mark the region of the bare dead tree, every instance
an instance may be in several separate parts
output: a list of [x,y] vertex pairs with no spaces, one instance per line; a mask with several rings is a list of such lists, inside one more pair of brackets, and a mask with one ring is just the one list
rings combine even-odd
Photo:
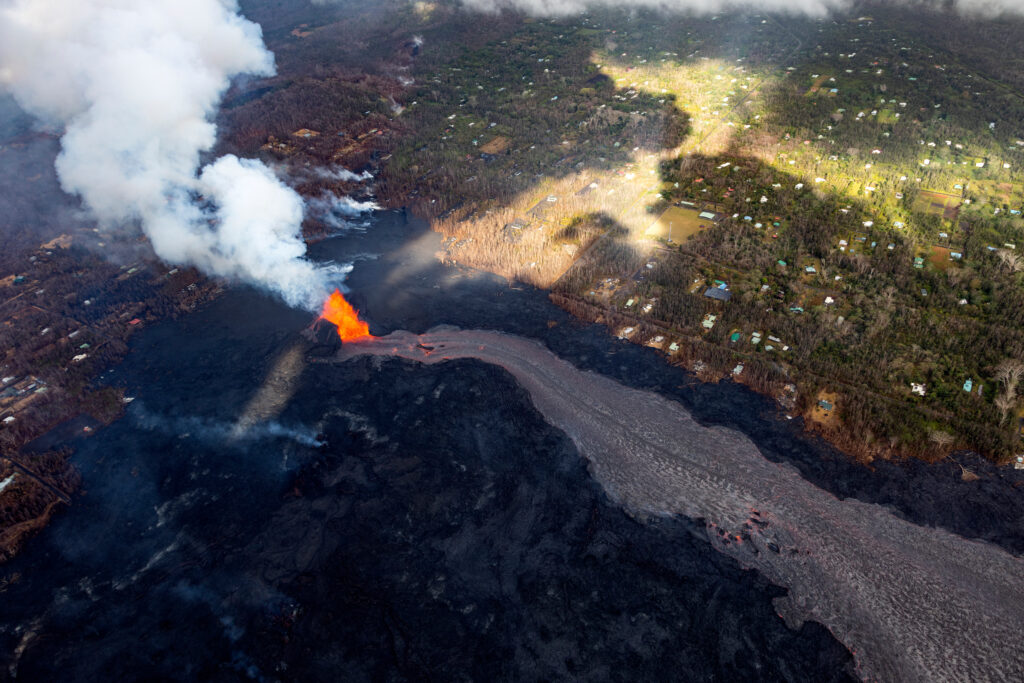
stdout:
[[1017,388],[1024,375],[1024,363],[1014,359],[1006,359],[997,366],[994,375],[996,379],[1003,387],[1003,393],[996,398],[995,405],[1000,411],[1003,423],[1017,401]]
[[1003,267],[1007,269],[1011,273],[1016,273],[1024,271],[1024,260],[1016,251],[1008,249],[1001,249],[996,252]]
[[947,450],[955,443],[956,439],[953,435],[941,430],[931,430],[929,433],[929,440],[936,445],[939,449],[943,451]]

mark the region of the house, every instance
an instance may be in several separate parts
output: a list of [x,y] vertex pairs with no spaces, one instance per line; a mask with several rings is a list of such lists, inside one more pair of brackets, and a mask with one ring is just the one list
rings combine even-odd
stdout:
[[737,376],[741,374],[744,368],[744,364],[740,363],[733,370],[733,371],[732,375]]
[[15,422],[16,418],[12,416],[7,417],[3,419],[3,424],[8,425],[13,424],[11,423]]
[[968,378],[965,382],[963,386],[963,391],[968,392],[968,393],[972,391],[973,387],[973,383],[972,379]]
[[820,400],[817,405],[826,412],[830,412],[834,409],[834,405],[830,402],[826,400]]
[[708,313],[704,318],[702,322],[702,327],[707,330],[711,330],[714,326],[718,316]]
[[911,390],[913,394],[924,397],[926,394],[926,386],[922,383],[911,383]]
[[917,269],[923,269],[924,267],[924,259],[921,257],[915,257],[914,262],[914,267]]
[[815,267],[811,265],[809,265],[804,268],[805,273],[810,274],[816,274],[817,272]]
[[728,302],[731,298],[732,294],[729,290],[717,287],[710,287],[705,290],[704,295],[705,297],[724,302]]

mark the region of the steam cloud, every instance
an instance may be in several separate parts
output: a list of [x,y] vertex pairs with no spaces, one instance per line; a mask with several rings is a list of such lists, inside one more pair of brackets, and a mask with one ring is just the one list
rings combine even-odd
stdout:
[[[751,9],[764,12],[804,13],[814,16],[823,16],[830,12],[850,9],[855,4],[854,0],[461,0],[465,7],[490,12],[505,10],[517,10],[540,16],[558,16],[574,14],[597,8],[639,9],[643,8],[696,13],[711,13],[739,9]],[[1024,14],[1024,2],[1020,0],[951,0],[947,3],[939,0],[896,0],[892,4],[943,6],[947,5],[964,14],[987,16],[996,16],[1004,14]]]
[[170,263],[195,265],[208,273],[256,285],[277,293],[290,305],[316,310],[332,288],[327,285],[333,273],[308,261],[299,232],[304,210],[302,199],[260,162],[224,156],[199,171],[200,155],[213,147],[217,131],[211,119],[233,75],[269,76],[274,73],[273,55],[264,48],[260,27],[238,15],[236,0],[0,0],[0,85],[7,87],[24,109],[64,134],[56,168],[64,191],[81,196],[84,204],[102,224],[114,225],[138,220],[159,256]]
[[319,197],[310,199],[308,204],[311,214],[317,217],[329,226],[337,230],[342,230],[356,228],[365,228],[369,223],[354,223],[350,221],[358,216],[380,209],[379,205],[372,201],[358,201],[346,196],[340,197],[326,191]]

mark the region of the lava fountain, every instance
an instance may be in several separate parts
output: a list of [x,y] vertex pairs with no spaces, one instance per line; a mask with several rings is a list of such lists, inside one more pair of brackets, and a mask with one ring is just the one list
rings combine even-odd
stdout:
[[324,303],[320,318],[335,324],[341,341],[352,341],[372,337],[369,332],[368,324],[360,319],[358,313],[344,297],[337,288]]

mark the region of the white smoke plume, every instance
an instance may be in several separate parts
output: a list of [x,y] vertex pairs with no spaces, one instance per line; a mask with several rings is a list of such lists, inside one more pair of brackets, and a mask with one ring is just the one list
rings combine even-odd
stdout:
[[136,425],[142,429],[180,437],[184,435],[216,446],[233,445],[240,447],[255,441],[279,439],[288,440],[309,448],[321,448],[327,445],[318,435],[316,430],[302,426],[288,426],[274,421],[270,421],[247,425],[245,429],[239,429],[237,424],[196,416],[172,416],[160,415],[150,412],[144,406],[136,405],[131,414]]
[[[763,12],[801,13],[813,16],[824,16],[831,12],[851,9],[855,5],[855,0],[461,0],[465,7],[486,12],[498,12],[502,10],[516,10],[542,16],[561,16],[575,14],[598,8],[633,9],[653,9],[701,14],[707,14],[733,10],[752,10]],[[922,5],[929,6],[947,6],[964,14],[990,17],[1008,14],[1024,14],[1024,0],[931,0],[895,0],[892,4],[908,6]]]
[[316,167],[313,172],[316,177],[320,179],[337,181],[342,182],[366,182],[373,179],[373,176],[368,170],[358,174],[339,166],[340,167]]
[[366,224],[354,224],[351,220],[367,213],[381,209],[373,200],[359,201],[346,196],[338,196],[326,191],[320,197],[310,199],[308,203],[310,213],[334,229],[364,228]]
[[260,162],[226,156],[199,170],[201,154],[213,148],[217,132],[211,120],[232,77],[239,74],[266,76],[274,74],[273,55],[264,48],[260,27],[238,15],[236,0],[0,0],[0,86],[10,90],[23,108],[63,135],[57,169],[63,190],[79,196],[98,221],[109,225],[139,222],[160,257],[175,264],[193,264],[211,274],[249,283],[275,292],[289,304],[317,310],[328,291],[330,274],[307,260],[299,232],[304,210],[301,199]]

